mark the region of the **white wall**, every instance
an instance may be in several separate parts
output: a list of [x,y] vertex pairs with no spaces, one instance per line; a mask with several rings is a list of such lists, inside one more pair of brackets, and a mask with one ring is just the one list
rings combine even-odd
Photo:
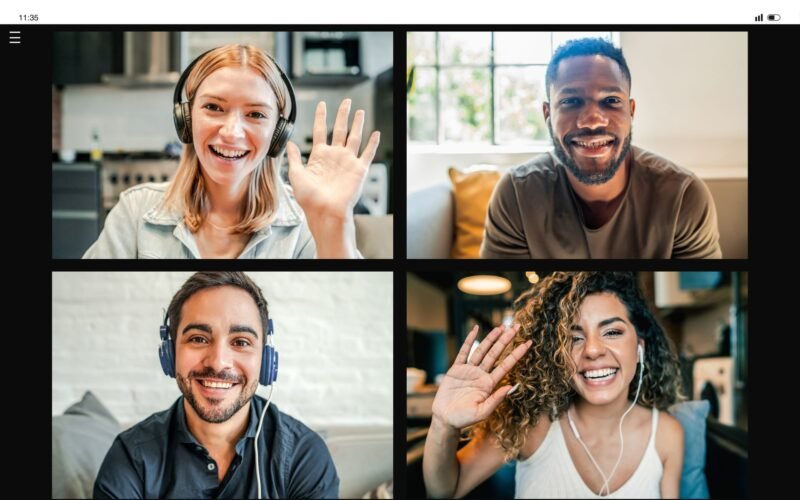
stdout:
[[[311,427],[391,426],[393,419],[393,337],[392,274],[372,272],[253,272],[248,274],[262,289],[275,325],[275,343],[280,355],[280,369],[273,400],[285,412],[298,418]],[[53,272],[53,291],[52,414],[57,415],[79,400],[85,390],[92,390],[121,423],[132,424],[170,406],[180,394],[175,380],[163,375],[157,355],[158,333],[165,309],[176,291],[191,274],[182,272]],[[265,397],[269,391],[261,385],[258,393]]]
[[748,79],[747,32],[722,32],[708,33],[698,32],[648,33],[621,33],[621,44],[632,75],[632,96],[636,101],[636,112],[633,124],[634,143],[658,153],[691,170],[705,170],[716,169],[740,171],[746,176],[747,164],[747,127]]
[[[632,75],[632,96],[637,103],[633,126],[633,143],[660,154],[706,179],[747,177],[747,36],[746,32],[706,33],[655,33],[623,32],[619,38]],[[542,151],[500,148],[495,152],[460,152],[457,145],[439,149],[444,153],[437,153],[428,148],[415,148],[409,145],[408,158],[407,189],[411,192],[442,182],[448,182],[447,166],[463,167],[479,163],[491,163],[502,166],[513,166],[526,161]]]

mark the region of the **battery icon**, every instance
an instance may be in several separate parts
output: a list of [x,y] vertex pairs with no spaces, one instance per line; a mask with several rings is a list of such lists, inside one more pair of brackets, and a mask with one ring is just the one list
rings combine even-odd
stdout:
[[780,21],[781,17],[779,14],[771,14],[767,16],[767,19],[770,21]]

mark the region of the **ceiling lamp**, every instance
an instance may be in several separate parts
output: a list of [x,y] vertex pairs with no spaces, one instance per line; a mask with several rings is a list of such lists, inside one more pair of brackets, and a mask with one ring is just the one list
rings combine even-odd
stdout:
[[534,284],[538,283],[539,279],[540,279],[537,273],[532,271],[531,272],[527,272],[525,273],[528,280],[531,284]]
[[457,285],[459,290],[465,293],[475,295],[495,295],[502,294],[510,290],[512,286],[511,282],[506,278],[494,275],[474,275],[459,280]]

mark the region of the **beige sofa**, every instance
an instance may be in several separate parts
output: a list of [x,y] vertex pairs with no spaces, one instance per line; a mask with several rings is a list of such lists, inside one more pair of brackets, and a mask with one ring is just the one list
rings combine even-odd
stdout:
[[370,259],[391,259],[393,256],[393,216],[391,215],[354,215],[356,230],[356,244],[358,249],[365,258]]
[[[443,183],[409,194],[407,198],[407,257],[411,259],[429,258],[434,259],[449,259],[454,235],[454,224],[453,195],[449,184]],[[704,181],[710,189],[716,205],[722,252],[725,259],[743,259],[748,257],[748,210],[747,179],[708,179]]]

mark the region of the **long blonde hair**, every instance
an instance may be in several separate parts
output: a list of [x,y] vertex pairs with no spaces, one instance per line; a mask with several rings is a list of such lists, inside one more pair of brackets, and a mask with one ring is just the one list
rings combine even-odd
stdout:
[[[261,49],[252,45],[230,44],[211,50],[197,62],[186,80],[185,92],[191,108],[196,92],[203,81],[213,72],[223,67],[237,67],[253,69],[263,76],[275,94],[281,115],[286,116],[287,112],[288,90],[274,61]],[[185,224],[192,232],[196,232],[202,224],[208,208],[208,197],[199,161],[193,144],[185,144],[183,150],[178,168],[165,196],[165,206],[182,210]],[[277,211],[277,200],[276,171],[280,163],[280,157],[276,158],[266,156],[251,174],[245,202],[241,208],[239,223],[232,229],[235,234],[249,234],[261,229],[273,220]]]

